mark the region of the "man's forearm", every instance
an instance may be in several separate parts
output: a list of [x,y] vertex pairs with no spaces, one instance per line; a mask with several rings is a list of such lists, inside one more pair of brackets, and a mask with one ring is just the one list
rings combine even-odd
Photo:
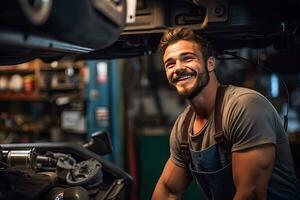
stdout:
[[166,164],[162,173],[158,181],[153,193],[152,200],[179,200],[184,192],[187,188],[191,181],[191,176],[188,171],[188,169],[180,167],[176,165],[169,159]]
[[158,182],[153,193],[151,200],[163,200],[161,199],[170,200],[177,200],[181,199],[181,197],[174,194],[168,190],[168,189],[163,183],[159,182]]
[[241,191],[237,191],[233,199],[234,200],[266,200],[266,196],[264,195],[260,195],[255,192],[256,191],[246,190],[248,189]]

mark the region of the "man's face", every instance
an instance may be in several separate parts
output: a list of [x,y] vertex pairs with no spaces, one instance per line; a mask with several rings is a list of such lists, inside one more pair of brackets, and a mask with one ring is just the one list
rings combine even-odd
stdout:
[[177,43],[171,44],[166,48],[165,53],[163,57],[163,61],[165,66],[166,74],[170,85],[176,89],[179,95],[189,99],[192,98],[201,92],[204,87],[208,84],[209,80],[209,76],[207,67],[206,63],[203,58],[202,54],[197,44],[190,41],[183,40],[179,40]]

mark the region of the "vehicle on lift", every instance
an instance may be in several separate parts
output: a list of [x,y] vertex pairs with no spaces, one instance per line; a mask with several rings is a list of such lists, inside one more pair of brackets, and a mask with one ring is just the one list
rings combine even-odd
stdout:
[[260,48],[273,45],[277,48],[299,48],[299,34],[298,27],[300,19],[299,9],[300,2],[296,0],[289,0],[284,2],[272,1],[247,0],[243,1],[235,0],[124,0],[103,1],[99,0],[75,0],[71,2],[66,0],[55,1],[51,0],[4,0],[0,9],[0,64],[14,64],[28,61],[36,58],[40,58],[48,62],[66,57],[73,59],[108,59],[138,56],[155,52],[160,37],[165,29],[177,26],[186,26],[200,32],[210,40],[218,51],[244,47]]

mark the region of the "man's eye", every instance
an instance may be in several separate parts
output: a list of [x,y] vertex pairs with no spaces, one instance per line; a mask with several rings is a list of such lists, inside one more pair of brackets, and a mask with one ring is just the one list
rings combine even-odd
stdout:
[[186,61],[192,61],[193,59],[193,57],[184,57],[183,60]]
[[168,63],[164,66],[166,66],[166,69],[170,69],[175,66],[174,65],[173,63],[172,63]]

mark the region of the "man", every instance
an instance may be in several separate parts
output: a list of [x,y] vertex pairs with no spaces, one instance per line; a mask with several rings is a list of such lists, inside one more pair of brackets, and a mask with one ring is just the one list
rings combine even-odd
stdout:
[[160,48],[169,84],[177,90],[178,94],[188,100],[189,105],[179,116],[172,130],[170,138],[170,157],[165,166],[153,193],[152,200],[180,199],[182,195],[194,177],[204,196],[209,199],[225,200],[229,199],[240,200],[256,200],[269,199],[273,200],[286,199],[295,200],[300,198],[299,186],[295,175],[288,141],[281,120],[272,104],[262,95],[255,91],[240,87],[220,85],[215,73],[216,63],[210,43],[195,34],[192,30],[184,28],[176,28],[165,33],[160,42]]

